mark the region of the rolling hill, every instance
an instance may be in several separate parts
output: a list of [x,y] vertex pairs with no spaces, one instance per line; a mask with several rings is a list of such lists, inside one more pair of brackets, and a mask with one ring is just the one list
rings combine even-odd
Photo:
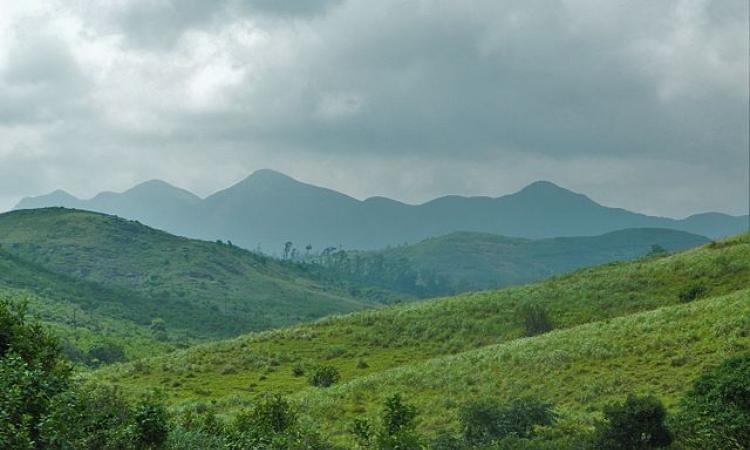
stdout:
[[[68,278],[87,281],[114,292],[111,302],[104,296],[101,303],[117,307],[91,306],[96,309],[105,308],[109,317],[128,320],[147,327],[154,318],[164,319],[169,334],[201,339],[232,336],[243,332],[265,329],[318,318],[327,315],[359,310],[377,305],[371,301],[353,298],[344,288],[322,284],[306,276],[304,269],[243,250],[233,245],[192,240],[171,235],[134,222],[98,213],[58,208],[16,211],[0,215],[0,245],[14,257]],[[27,284],[38,290],[43,285],[32,280]]]
[[[400,391],[424,413],[424,429],[430,433],[455,427],[456,408],[467,399],[488,396],[506,399],[528,393],[554,402],[567,422],[593,423],[596,407],[629,391],[655,393],[665,398],[669,407],[689,386],[692,380],[705,368],[729,356],[750,349],[750,233],[677,254],[603,265],[526,286],[470,294],[332,317],[309,324],[251,334],[231,340],[198,346],[165,356],[112,367],[94,373],[95,378],[115,384],[132,393],[162,386],[178,411],[204,400],[222,414],[251,403],[255,397],[269,391],[292,395],[313,423],[323,423],[340,444],[352,444],[345,432],[353,417],[373,415],[387,395]],[[310,388],[304,376],[294,376],[298,367],[307,373],[319,365],[333,366],[341,373],[341,383],[329,389]],[[525,311],[542,308],[554,331],[530,338]]]
[[332,246],[350,249],[378,249],[461,231],[488,233],[534,239],[568,236],[590,236],[627,228],[671,228],[713,238],[736,234],[747,229],[748,218],[714,213],[700,214],[679,220],[645,215],[600,205],[584,195],[572,192],[549,182],[536,182],[515,193],[497,198],[446,196],[418,205],[410,205],[386,198],[376,197],[361,201],[335,191],[300,182],[280,173],[269,170],[259,170],[237,184],[203,199],[160,181],[147,182],[121,194],[103,193],[89,200],[81,200],[59,190],[47,196],[25,198],[15,208],[20,209],[59,206],[92,210],[134,219],[175,234],[210,240],[231,240],[241,247],[254,249],[259,246],[267,253],[279,253],[286,241],[293,241],[300,249],[310,244],[317,250]]
[[171,341],[163,341],[156,338],[147,324],[139,321],[140,313],[136,314],[136,310],[153,311],[154,307],[149,300],[127,290],[107,288],[99,284],[54,273],[19,258],[0,248],[0,299],[27,304],[30,314],[52,329],[62,339],[67,356],[74,362],[88,364],[92,362],[87,356],[92,347],[105,343],[114,345],[122,349],[127,359],[149,356],[175,349],[174,340],[186,340],[186,336],[173,336]]
[[460,232],[425,240],[417,244],[367,252],[337,252],[327,259],[316,256],[312,260],[331,269],[338,277],[424,297],[448,295],[467,291],[497,288],[523,284],[581,268],[617,261],[628,260],[646,256],[656,245],[657,250],[678,251],[709,243],[709,239],[685,232],[666,229],[628,229],[591,237],[570,237],[534,240],[506,237],[485,233]]

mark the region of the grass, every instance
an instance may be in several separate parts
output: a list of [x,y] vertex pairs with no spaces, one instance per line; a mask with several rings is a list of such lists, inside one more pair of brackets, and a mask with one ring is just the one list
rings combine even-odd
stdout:
[[399,391],[422,412],[420,430],[432,436],[446,430],[457,430],[457,408],[470,400],[491,398],[502,401],[531,396],[553,403],[562,420],[592,426],[602,407],[609,402],[623,400],[629,393],[654,394],[664,400],[667,407],[674,410],[680,397],[690,388],[694,379],[707,368],[718,364],[730,356],[750,350],[750,289],[732,294],[589,324],[436,359],[359,378],[328,389],[308,389],[295,395],[306,415],[331,433],[332,438],[342,444],[349,443],[346,427],[356,417],[377,415],[384,398]]
[[267,329],[315,319],[326,315],[356,311],[378,305],[369,299],[355,298],[342,286],[322,283],[307,276],[303,268],[251,253],[231,245],[186,239],[146,227],[138,223],[103,214],[58,208],[20,210],[0,215],[0,244],[9,253],[49,272],[92,283],[110,291],[127,292],[127,302],[118,293],[116,301],[104,303],[118,308],[107,311],[107,315],[146,326],[155,318],[163,318],[170,334],[202,339],[226,337],[250,331]]
[[[545,309],[555,329],[561,330],[681,304],[680,294],[700,284],[703,294],[695,303],[707,298],[736,293],[748,288],[750,277],[750,233],[674,255],[613,264],[584,270],[527,286],[464,295],[422,303],[403,305],[324,319],[314,323],[247,335],[231,340],[203,345],[160,357],[108,368],[95,374],[96,378],[118,384],[131,393],[161,386],[173,404],[196,400],[251,401],[257,394],[270,391],[291,394],[309,389],[305,377],[294,377],[291,370],[298,365],[308,368],[323,364],[335,366],[341,374],[343,382],[352,382],[393,369],[493,345],[519,341],[525,333],[520,312],[529,305],[539,305]],[[360,368],[362,360],[368,367]]]

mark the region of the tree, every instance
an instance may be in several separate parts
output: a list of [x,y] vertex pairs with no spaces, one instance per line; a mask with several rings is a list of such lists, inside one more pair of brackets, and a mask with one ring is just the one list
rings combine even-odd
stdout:
[[94,344],[89,350],[88,353],[94,365],[99,364],[109,364],[126,361],[126,357],[123,348],[117,344],[109,341],[105,341]]
[[596,448],[608,450],[630,450],[660,448],[669,446],[672,442],[672,436],[665,424],[666,410],[661,402],[652,396],[637,397],[630,394],[623,404],[612,404],[604,408],[604,421],[597,426],[596,437]]
[[750,353],[728,359],[719,366],[706,372],[697,379],[692,388],[681,402],[681,411],[677,416],[675,422],[678,440],[688,448],[718,448],[737,449],[750,448]]
[[289,241],[288,241],[284,243],[283,259],[287,260],[288,259],[289,259],[290,252],[293,246],[293,242]]
[[56,339],[37,323],[29,323],[26,319],[26,304],[14,304],[0,298],[0,448],[27,449],[42,447],[41,440],[40,423],[48,411],[50,399],[68,388],[71,367],[64,360]]
[[486,445],[512,434],[522,438],[528,438],[533,435],[534,427],[540,425],[551,425],[556,418],[552,410],[552,405],[537,399],[516,399],[508,404],[502,404],[490,399],[485,399],[469,403],[462,407],[459,413],[459,419],[461,423],[465,441],[473,445]]
[[166,341],[168,338],[166,324],[164,320],[160,318],[155,318],[151,321],[150,328],[151,332],[153,336],[156,340],[162,341]]
[[377,429],[368,421],[364,419],[358,419],[354,421],[350,429],[360,446],[365,448],[374,447],[378,449],[419,449],[424,447],[421,439],[416,432],[416,423],[417,411],[414,406],[406,403],[402,400],[401,395],[397,393],[389,397],[385,401],[380,423]]

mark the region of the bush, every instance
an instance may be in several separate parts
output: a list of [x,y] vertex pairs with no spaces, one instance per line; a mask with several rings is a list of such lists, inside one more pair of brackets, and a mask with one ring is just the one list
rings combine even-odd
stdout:
[[689,448],[750,448],[750,353],[726,360],[718,367],[707,372],[697,379],[692,389],[684,398],[681,405],[681,411],[675,419],[678,440]]
[[124,351],[122,347],[112,342],[101,342],[92,346],[88,352],[88,354],[94,365],[99,364],[109,364],[126,361],[126,359]]
[[39,424],[48,411],[51,398],[66,390],[69,384],[70,366],[64,362],[60,348],[56,340],[39,324],[26,322],[26,305],[12,303],[0,299],[0,448],[26,449],[35,448],[40,441],[41,430]]
[[166,408],[153,397],[145,398],[133,408],[119,391],[110,387],[93,385],[76,387],[56,397],[51,403],[49,413],[42,425],[45,448],[93,450],[122,449],[161,449],[166,441],[168,433]]
[[548,316],[547,310],[541,305],[536,305],[532,304],[523,306],[520,311],[521,320],[524,328],[525,336],[533,336],[545,333],[550,331],[554,328]]
[[552,411],[552,405],[536,399],[516,399],[508,404],[500,404],[491,400],[481,400],[470,403],[461,408],[459,412],[459,417],[462,427],[464,439],[472,445],[485,445],[503,438],[512,434],[522,438],[528,438],[533,435],[534,427],[540,425],[551,425],[555,420],[555,415]]
[[360,447],[366,448],[389,449],[419,449],[424,447],[421,439],[416,432],[416,422],[417,412],[415,407],[404,402],[399,394],[395,394],[385,400],[384,407],[379,428],[375,429],[367,420],[361,419],[355,420],[350,430],[354,435]]
[[304,372],[304,367],[300,364],[298,363],[293,366],[292,371],[292,375],[295,377],[300,377],[304,375],[305,371]]
[[328,387],[336,383],[340,380],[340,375],[337,369],[332,366],[318,366],[313,372],[309,378],[308,381],[310,385],[320,387]]
[[314,430],[306,430],[299,424],[297,412],[289,402],[279,395],[271,395],[264,398],[251,410],[242,412],[236,416],[230,428],[226,447],[234,449],[258,448],[267,449],[322,449],[330,447]]
[[683,303],[690,302],[704,296],[708,290],[704,286],[700,284],[696,284],[686,289],[679,294],[679,300]]
[[672,436],[664,423],[666,416],[666,411],[661,402],[653,396],[637,397],[630,395],[624,403],[609,405],[604,410],[605,421],[597,425],[596,436],[596,448],[603,449],[619,450],[660,448],[669,446],[672,441]]

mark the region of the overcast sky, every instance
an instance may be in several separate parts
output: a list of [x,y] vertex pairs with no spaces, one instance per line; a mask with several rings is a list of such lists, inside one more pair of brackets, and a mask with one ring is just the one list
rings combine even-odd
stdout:
[[711,209],[734,214],[748,213],[748,0],[606,0],[433,1],[429,0],[107,0],[0,0],[0,210],[11,208],[22,196],[44,194],[59,187],[84,198],[104,190],[122,191],[143,180],[159,178],[202,195],[221,189],[260,168],[270,168],[362,198],[380,194],[417,203],[446,193],[503,195],[541,178],[552,181],[606,204],[659,215],[682,216]]

